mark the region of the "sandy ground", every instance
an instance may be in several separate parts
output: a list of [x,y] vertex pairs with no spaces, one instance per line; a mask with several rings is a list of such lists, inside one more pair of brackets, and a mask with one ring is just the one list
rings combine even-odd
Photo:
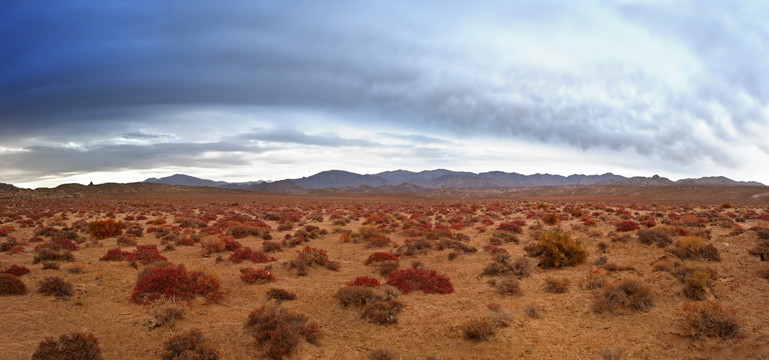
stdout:
[[[282,303],[283,307],[306,314],[321,325],[322,336],[317,346],[302,341],[288,359],[365,359],[372,350],[387,349],[401,359],[598,359],[608,350],[617,350],[624,359],[769,359],[769,281],[758,276],[769,264],[748,253],[758,237],[752,231],[730,236],[732,230],[709,222],[705,228],[711,231],[710,243],[719,248],[722,259],[718,262],[685,260],[685,264],[713,267],[721,275],[708,295],[728,307],[736,307],[742,327],[741,335],[732,338],[688,337],[674,314],[688,299],[682,294],[683,284],[667,272],[652,271],[652,265],[671,249],[641,244],[631,230],[628,242],[614,241],[616,213],[605,211],[624,207],[618,204],[603,205],[591,201],[569,202],[589,214],[599,211],[596,227],[584,227],[579,217],[569,217],[555,225],[542,225],[542,230],[558,228],[582,239],[590,255],[584,264],[560,269],[535,269],[534,274],[521,279],[522,296],[502,296],[487,284],[488,276],[478,276],[492,257],[483,249],[499,222],[515,219],[527,220],[519,242],[500,245],[516,258],[525,255],[524,246],[531,241],[539,220],[526,218],[527,211],[561,212],[566,204],[552,201],[548,210],[513,199],[499,202],[510,213],[501,215],[481,233],[479,221],[457,231],[470,237],[467,243],[480,251],[448,260],[449,251],[433,249],[424,254],[401,258],[401,269],[415,260],[450,277],[456,291],[446,295],[412,292],[398,297],[405,305],[396,324],[386,326],[367,323],[355,308],[344,308],[333,296],[346,282],[364,274],[385,280],[363,262],[372,252],[394,250],[368,248],[362,243],[343,243],[331,227],[330,212],[354,209],[386,210],[407,217],[413,212],[441,214],[445,220],[475,201],[445,202],[391,199],[378,201],[319,199],[278,202],[254,197],[234,204],[210,198],[183,199],[178,198],[99,199],[14,201],[0,202],[0,226],[13,226],[8,235],[22,241],[32,238],[35,227],[24,227],[10,214],[44,214],[37,222],[45,224],[66,215],[55,227],[60,228],[82,219],[88,221],[105,219],[110,210],[121,220],[127,215],[147,214],[148,220],[137,221],[147,229],[146,221],[165,215],[171,225],[177,214],[203,214],[220,208],[262,218],[266,208],[277,210],[288,207],[325,214],[322,222],[305,221],[330,231],[307,244],[327,251],[330,259],[342,263],[338,272],[314,267],[303,277],[281,264],[294,258],[296,247],[276,253],[278,261],[271,264],[278,281],[264,285],[249,285],[239,280],[239,268],[264,266],[247,262],[236,265],[227,259],[229,252],[220,254],[225,260],[216,262],[217,254],[204,257],[201,245],[183,246],[162,253],[174,264],[183,264],[189,269],[204,269],[219,276],[226,297],[219,303],[208,303],[200,297],[190,302],[186,317],[171,325],[152,328],[146,307],[128,301],[140,270],[125,262],[98,261],[108,250],[117,246],[115,237],[94,242],[89,239],[75,253],[75,263],[60,262],[60,270],[42,270],[42,264],[33,264],[35,242],[18,254],[0,253],[0,270],[11,264],[27,266],[32,272],[21,277],[29,290],[24,296],[1,296],[0,358],[29,359],[43,338],[76,331],[95,333],[105,359],[158,358],[166,338],[196,327],[218,348],[222,359],[260,359],[259,348],[243,325],[250,311],[267,302],[266,291],[273,286],[295,291],[299,299]],[[599,256],[606,256],[609,262],[635,267],[636,271],[608,272],[608,279],[639,278],[653,291],[655,305],[647,312],[596,313],[592,310],[593,292],[579,288],[578,283]],[[497,303],[513,317],[509,326],[500,328],[486,341],[475,342],[462,337],[462,326],[469,321],[489,315],[488,303]],[[717,205],[683,208],[643,204],[628,211],[635,220],[651,214],[659,225],[669,212],[697,214],[702,211],[744,213],[751,208],[723,209]],[[74,284],[77,294],[65,300],[37,294],[37,282],[55,274]],[[561,295],[544,292],[544,279],[549,276],[570,278],[569,290]],[[492,202],[480,201],[469,217],[483,218]],[[295,230],[277,231],[277,222],[266,220],[276,241]],[[260,249],[263,239],[251,236],[238,240],[253,249]],[[541,309],[541,318],[532,318],[523,310],[533,302]],[[408,238],[399,229],[386,235],[398,245]],[[145,232],[138,244],[161,244],[153,234]],[[340,228],[357,231],[364,221],[362,217]],[[744,228],[769,223],[755,218],[739,223]],[[80,264],[86,271],[76,275],[66,270]],[[605,254],[598,249],[598,242],[609,244]],[[755,207],[756,214],[768,214],[767,208]]]

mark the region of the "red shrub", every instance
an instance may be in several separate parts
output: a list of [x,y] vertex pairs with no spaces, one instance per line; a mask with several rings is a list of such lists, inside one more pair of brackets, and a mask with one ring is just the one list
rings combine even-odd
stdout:
[[103,261],[122,261],[127,260],[127,257],[130,256],[131,252],[121,250],[120,248],[112,248],[114,249],[109,249],[105,255],[98,260]]
[[127,260],[130,261],[136,261],[140,262],[145,265],[153,262],[160,261],[167,261],[167,258],[161,255],[157,249],[156,245],[153,244],[149,245],[141,245],[137,246],[136,250],[131,253],[130,254]]
[[354,286],[376,287],[381,285],[378,279],[372,277],[366,276],[362,276],[358,277],[353,280],[346,282],[346,286],[350,287]]
[[656,222],[655,221],[650,219],[643,222],[643,225],[647,227],[647,228],[651,228],[656,226]]
[[123,224],[122,222],[117,222],[112,219],[106,219],[108,220],[96,221],[89,223],[87,232],[92,236],[97,239],[103,239],[108,237],[117,236],[122,234]]
[[221,289],[220,280],[216,277],[201,270],[200,270],[189,273],[189,276],[193,284],[193,293],[201,295],[209,301],[216,302],[222,299],[224,295],[223,291]]
[[274,257],[261,252],[252,250],[251,248],[245,247],[241,247],[234,251],[229,258],[229,260],[235,263],[241,263],[242,261],[249,260],[255,263],[264,263],[278,260]]
[[235,251],[241,248],[242,244],[239,242],[228,236],[222,236],[221,239],[224,242],[226,250],[231,251]]
[[263,284],[275,280],[275,276],[270,272],[265,269],[244,268],[240,270],[241,274],[240,275],[241,280],[249,284],[253,284],[259,282]]
[[222,230],[216,227],[207,227],[200,230],[199,229],[199,234],[204,235],[214,235],[221,234],[222,232]]
[[135,287],[131,296],[131,301],[142,304],[149,304],[162,298],[171,299],[191,300],[195,295],[201,295],[210,301],[215,301],[219,299],[223,296],[218,279],[201,271],[190,273],[187,272],[184,266],[168,265],[159,267],[151,268],[140,275]]
[[583,223],[584,226],[594,226],[596,225],[596,221],[594,219],[588,218],[584,220]]
[[7,249],[8,254],[15,254],[20,253],[24,251],[24,246],[20,245],[15,245],[17,246],[12,246]]
[[119,248],[109,249],[105,255],[98,260],[103,261],[138,261],[145,265],[158,261],[167,261],[167,258],[161,255],[155,244],[149,245],[141,245],[137,246],[137,249],[132,252],[124,251]]
[[365,265],[369,265],[373,262],[394,261],[399,261],[398,257],[390,253],[384,252],[374,252],[366,259],[365,264]]
[[51,243],[56,246],[56,250],[64,249],[72,251],[76,251],[80,248],[71,240],[63,238],[52,238]]
[[15,265],[10,265],[0,273],[4,273],[11,274],[17,276],[21,276],[30,272],[30,271],[27,267],[23,266]]
[[508,253],[508,251],[504,248],[497,246],[489,244],[484,246],[484,250],[491,254],[500,253]]
[[626,220],[619,222],[616,226],[616,230],[620,232],[625,232],[630,231],[637,230],[640,228],[639,224],[634,221],[630,220]]
[[512,222],[503,222],[498,225],[498,230],[507,231],[519,234],[523,232],[522,228],[519,224]]
[[445,275],[437,273],[435,270],[419,269],[406,269],[393,272],[388,276],[387,283],[389,285],[394,286],[400,290],[405,294],[415,290],[421,290],[426,293],[451,294],[454,290],[449,278]]
[[16,276],[11,274],[5,273],[0,273],[0,296],[5,295],[21,295],[26,293],[26,287],[22,280]]
[[558,223],[560,219],[556,213],[549,212],[549,213],[544,214],[541,218],[544,223],[550,225],[554,225]]

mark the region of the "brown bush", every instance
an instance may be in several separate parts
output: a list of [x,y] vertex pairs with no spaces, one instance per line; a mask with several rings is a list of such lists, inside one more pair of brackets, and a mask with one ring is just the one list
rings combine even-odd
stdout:
[[386,277],[399,268],[399,261],[383,261],[375,263],[375,265],[378,269],[380,275],[384,277]]
[[654,300],[650,289],[639,280],[623,280],[606,286],[594,293],[593,306],[594,311],[599,312],[608,311],[613,313],[617,312],[621,309],[627,309],[646,312],[654,306]]
[[0,273],[0,296],[9,295],[22,295],[26,293],[26,287],[23,281],[18,277],[14,275],[7,273]]
[[140,237],[142,237],[144,232],[144,228],[139,224],[135,223],[129,223],[126,228],[125,233],[127,235],[131,235],[135,238]]
[[514,261],[509,253],[503,252],[497,252],[492,255],[492,262],[486,265],[480,275],[514,275],[520,278],[527,277],[531,275],[533,271],[533,267],[530,260],[528,258],[520,257]]
[[661,230],[656,230],[650,229],[648,230],[639,230],[637,233],[638,238],[641,243],[648,245],[655,244],[659,247],[664,247],[670,245],[672,241],[671,237],[665,232]]
[[211,255],[209,254],[224,252],[226,249],[226,244],[222,239],[218,238],[205,238],[200,243],[203,249],[203,254],[206,255]]
[[749,250],[749,254],[759,256],[762,261],[769,261],[769,240],[764,239],[760,239],[756,241],[755,246]]
[[72,284],[59,277],[47,277],[39,283],[38,292],[48,296],[55,296],[59,298],[64,298],[72,296],[74,292]]
[[402,245],[395,249],[395,255],[400,256],[413,256],[426,253],[433,247],[432,241],[427,239],[421,238],[419,239],[414,239],[408,240]]
[[623,350],[619,348],[607,347],[608,348],[603,348],[600,353],[602,359],[605,360],[620,360],[622,359],[624,355],[624,351]]
[[707,336],[715,336],[725,338],[732,337],[738,335],[742,326],[737,318],[736,309],[724,309],[721,304],[715,301],[708,301],[706,302],[696,302],[686,303],[677,313],[677,317],[684,328],[688,330],[689,335],[694,337]]
[[492,323],[489,319],[485,318],[480,318],[482,319],[472,320],[464,324],[462,328],[462,334],[465,339],[476,341],[486,341],[490,337],[494,335],[494,327]]
[[339,289],[335,295],[335,296],[343,306],[353,305],[356,306],[363,306],[372,302],[384,301],[388,297],[382,292],[375,288],[364,286],[346,286]]
[[381,325],[391,324],[397,322],[397,316],[403,308],[403,304],[396,300],[399,294],[398,290],[390,286],[371,287],[365,286],[345,286],[337,291],[336,297],[343,306],[352,305],[362,307],[361,317],[366,319],[370,322]]
[[685,286],[683,291],[684,295],[693,300],[703,300],[707,297],[707,292],[713,285],[713,279],[707,271],[698,269],[694,269],[684,278]]
[[676,244],[675,248],[670,251],[681,259],[691,259],[696,260],[703,259],[713,261],[720,261],[720,255],[718,249],[710,243],[706,243],[703,237],[694,235],[692,236],[687,236]]
[[613,263],[607,263],[603,264],[602,268],[607,271],[611,272],[618,271],[635,271],[635,267],[626,265],[621,265],[611,262]]
[[532,303],[527,304],[524,309],[525,314],[531,318],[538,319],[542,317],[540,308],[537,304],[532,302]]
[[519,240],[517,236],[505,231],[494,231],[491,235],[489,242],[490,244],[499,246],[505,243],[513,243],[518,244]]
[[102,360],[103,358],[98,343],[97,338],[92,334],[73,333],[69,334],[61,334],[58,341],[53,338],[47,338],[39,344],[35,352],[32,357],[32,360]]
[[530,257],[540,257],[539,266],[545,268],[558,268],[566,266],[574,266],[582,263],[588,258],[588,253],[581,241],[572,239],[570,233],[554,232],[546,232],[541,235],[537,243],[527,245],[524,249]]
[[281,243],[277,241],[273,241],[265,240],[262,244],[262,252],[268,253],[269,252],[277,252],[282,251],[283,247]]
[[75,261],[74,255],[70,251],[66,250],[59,250],[59,251],[48,248],[43,248],[34,255],[33,264],[36,264],[42,261],[67,261],[71,262]]
[[123,235],[121,235],[117,237],[117,245],[121,247],[129,247],[136,246],[138,243],[137,239],[135,235],[127,234]]
[[369,352],[366,357],[370,360],[395,360],[399,358],[392,352],[388,350],[384,349],[380,349]]
[[393,299],[389,300],[369,302],[362,308],[361,317],[368,320],[369,322],[380,325],[384,325],[397,323],[398,315],[401,311],[404,305],[398,300]]
[[218,350],[205,339],[199,329],[193,329],[167,339],[164,345],[164,351],[161,355],[162,360],[185,360],[189,359],[200,360],[219,360]]
[[281,359],[293,352],[302,337],[308,342],[313,344],[317,342],[320,332],[318,324],[310,321],[306,315],[288,311],[278,306],[270,305],[262,305],[250,313],[244,327],[252,332],[255,339],[262,349],[263,355],[271,359]]
[[521,295],[522,293],[520,286],[520,281],[516,279],[510,278],[505,279],[489,280],[489,284],[494,287],[497,292],[504,295]]
[[148,312],[154,320],[153,327],[159,327],[168,324],[173,324],[175,321],[183,319],[187,311],[187,305],[183,302],[175,300],[164,299],[153,302],[147,309]]
[[567,292],[570,283],[569,279],[564,277],[560,278],[557,278],[549,276],[545,278],[545,291],[551,293],[563,293]]
[[286,300],[294,300],[297,298],[296,294],[287,290],[278,288],[272,288],[267,291],[267,296],[269,299],[273,299],[279,302]]

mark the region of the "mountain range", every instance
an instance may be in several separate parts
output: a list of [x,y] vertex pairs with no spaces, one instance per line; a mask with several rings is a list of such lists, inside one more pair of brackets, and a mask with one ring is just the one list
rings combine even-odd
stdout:
[[539,174],[527,175],[497,171],[478,173],[453,171],[442,169],[417,172],[398,170],[365,175],[339,170],[323,171],[312,176],[271,182],[259,181],[240,183],[232,183],[202,179],[182,174],[161,178],[151,178],[144,181],[146,183],[192,186],[205,186],[230,189],[277,193],[299,193],[312,190],[329,189],[339,189],[376,188],[389,191],[410,192],[432,191],[438,189],[524,188],[533,187],[592,186],[615,185],[637,186],[682,185],[711,186],[766,186],[754,181],[737,181],[724,177],[706,177],[674,181],[657,175],[650,177],[626,177],[609,173],[598,175],[574,175],[566,176],[547,174]]

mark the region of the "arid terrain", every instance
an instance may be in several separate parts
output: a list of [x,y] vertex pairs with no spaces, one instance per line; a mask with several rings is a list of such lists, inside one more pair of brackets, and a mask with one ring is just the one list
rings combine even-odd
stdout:
[[[168,186],[162,192],[87,190],[10,194],[0,198],[0,271],[16,266],[31,270],[18,276],[27,289],[22,294],[1,296],[0,358],[30,359],[43,339],[76,332],[94,334],[104,359],[159,359],[169,338],[196,328],[222,359],[264,359],[279,326],[267,330],[245,325],[252,311],[265,305],[303,314],[318,327],[304,327],[283,344],[290,359],[769,359],[769,262],[762,261],[762,250],[769,257],[769,191],[764,187],[640,187],[562,188],[423,197],[388,194],[320,194],[285,196],[222,191],[213,192]],[[180,265],[209,284],[184,294],[171,289],[137,292],[140,276]],[[42,280],[55,276],[72,285],[72,295],[39,293]],[[345,291],[348,282],[363,276],[376,279],[382,286]],[[278,301],[271,288],[294,293],[297,299]],[[265,282],[246,283],[246,268],[253,268]],[[547,252],[551,247],[565,250],[560,255]],[[417,276],[428,276],[421,286]]]

